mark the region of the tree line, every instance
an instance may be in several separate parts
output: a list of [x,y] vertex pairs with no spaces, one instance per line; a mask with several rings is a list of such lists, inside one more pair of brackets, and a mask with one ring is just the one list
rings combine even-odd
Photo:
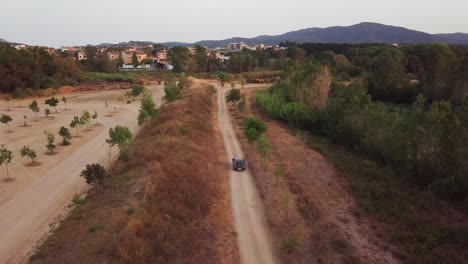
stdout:
[[37,89],[53,87],[58,87],[62,85],[72,85],[80,78],[80,70],[74,58],[60,58],[59,56],[50,54],[44,49],[39,47],[35,47],[21,50],[17,50],[9,44],[0,42],[0,92],[7,93],[11,93],[17,88],[28,88]]
[[[408,107],[384,103],[374,99],[365,78],[354,79],[349,85],[342,81],[339,76],[333,76],[328,64],[315,61],[309,61],[288,67],[283,74],[283,79],[267,91],[258,92],[256,99],[258,104],[272,116],[289,123],[293,127],[307,130],[325,137],[356,152],[369,156],[391,167],[419,186],[430,189],[439,196],[452,199],[463,199],[468,196],[468,152],[466,147],[468,143],[468,93],[459,101],[442,100],[422,94],[417,95],[415,100]],[[436,50],[446,48],[436,46]],[[440,80],[438,86],[442,89]]]
[[307,57],[328,65],[337,79],[348,81],[358,78],[363,79],[364,83],[373,99],[398,103],[412,103],[416,98],[418,94],[423,94],[428,102],[446,100],[459,104],[468,89],[468,47],[455,45],[435,44],[403,45],[399,47],[382,44],[313,44],[309,43],[296,46],[305,51]]

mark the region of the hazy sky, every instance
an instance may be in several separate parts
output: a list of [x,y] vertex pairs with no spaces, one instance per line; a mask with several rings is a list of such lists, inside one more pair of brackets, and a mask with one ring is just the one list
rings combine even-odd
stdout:
[[339,25],[345,26],[367,21],[402,26],[431,33],[468,32],[468,0],[290,0],[174,0],[170,1],[146,0],[0,0],[0,37],[10,41],[23,42],[28,44],[53,46],[95,44],[106,42],[116,43],[131,40],[147,40],[159,42],[168,41],[181,41],[190,42],[207,39],[222,39],[236,36],[249,37],[266,34],[274,35],[309,27],[323,27]]

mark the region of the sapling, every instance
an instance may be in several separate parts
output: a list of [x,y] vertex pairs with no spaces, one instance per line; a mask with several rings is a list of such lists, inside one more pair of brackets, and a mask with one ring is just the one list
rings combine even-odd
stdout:
[[2,145],[0,151],[0,165],[5,165],[7,179],[10,179],[9,174],[8,168],[8,164],[10,164],[14,156],[12,152]]
[[60,129],[58,134],[63,138],[62,144],[65,146],[70,145],[70,143],[71,135],[67,127],[62,126]]
[[46,136],[47,141],[47,145],[46,146],[49,151],[49,153],[53,154],[55,147],[56,149],[55,140],[55,136],[54,134],[49,132],[46,130],[45,129],[44,133]]
[[46,108],[44,109],[46,117],[49,118],[50,113],[51,113],[49,108]]
[[24,157],[26,156],[27,157],[31,159],[31,163],[35,163],[37,156],[35,151],[28,146],[23,146],[21,150],[20,151],[21,156]]
[[86,110],[82,113],[82,117],[81,115],[80,120],[82,125],[86,125],[87,127],[88,128],[89,128],[89,124],[91,119],[91,114]]
[[37,121],[37,114],[40,110],[39,105],[38,107],[38,102],[35,100],[34,99],[31,103],[30,105],[29,103],[29,107],[33,112],[35,116],[35,120]]
[[9,124],[12,120],[13,120],[11,116],[9,115],[2,114],[0,117],[0,122],[7,125],[9,129],[10,133],[11,132],[11,128]]
[[53,97],[45,100],[45,104],[51,106],[49,107],[53,107],[55,109],[56,113],[58,112],[56,108],[57,104],[58,106],[59,100],[57,98]]

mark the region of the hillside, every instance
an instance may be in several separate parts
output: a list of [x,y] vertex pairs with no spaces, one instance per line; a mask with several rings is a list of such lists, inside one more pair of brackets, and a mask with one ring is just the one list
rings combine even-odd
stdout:
[[261,43],[268,44],[276,44],[286,41],[324,43],[409,43],[413,44],[418,43],[439,43],[462,44],[468,44],[468,34],[459,33],[457,34],[432,34],[400,27],[391,26],[382,24],[365,22],[358,24],[344,27],[338,26],[323,28],[310,28],[294,31],[279,35],[273,36],[264,35],[253,38],[232,38],[224,40],[207,40],[194,43],[209,47],[224,46],[232,42],[238,42],[243,41],[249,45],[253,45]]
[[381,24],[377,23],[365,22],[349,26],[337,26],[322,28],[315,27],[288,32],[280,35],[262,35],[251,38],[237,37],[221,40],[204,40],[193,43],[181,42],[174,41],[158,43],[150,41],[132,41],[115,44],[104,43],[99,46],[126,46],[139,45],[143,46],[155,44],[159,44],[170,47],[175,46],[187,46],[200,45],[212,48],[225,46],[232,43],[244,42],[249,45],[254,45],[262,43],[268,45],[276,45],[285,41],[321,43],[386,43],[390,44],[397,43],[413,44],[422,43],[438,43],[461,44],[468,45],[468,34],[460,33],[431,34],[420,31],[408,29],[407,28]]

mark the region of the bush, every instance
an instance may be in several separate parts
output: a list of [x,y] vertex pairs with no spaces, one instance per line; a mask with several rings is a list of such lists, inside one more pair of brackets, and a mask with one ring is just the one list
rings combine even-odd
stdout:
[[91,165],[86,165],[86,169],[81,172],[80,175],[82,177],[86,180],[86,183],[91,184],[100,183],[104,179],[105,175],[106,172],[104,167],[99,164],[89,164]]
[[294,251],[298,246],[299,244],[298,239],[296,235],[289,235],[288,238],[287,238],[281,242],[281,250],[286,251],[284,252],[290,253]]
[[165,85],[164,89],[165,95],[165,99],[170,102],[173,101],[177,100],[182,98],[182,93],[180,89],[175,85],[173,84],[169,84],[171,85]]
[[246,136],[250,144],[252,144],[260,138],[263,133],[267,130],[267,126],[262,120],[257,117],[248,117],[243,120],[243,129]]
[[130,74],[118,73],[100,73],[94,72],[92,73],[87,73],[83,74],[82,79],[82,81],[90,83],[107,82],[122,82],[137,83],[137,79],[136,79],[135,75]]

